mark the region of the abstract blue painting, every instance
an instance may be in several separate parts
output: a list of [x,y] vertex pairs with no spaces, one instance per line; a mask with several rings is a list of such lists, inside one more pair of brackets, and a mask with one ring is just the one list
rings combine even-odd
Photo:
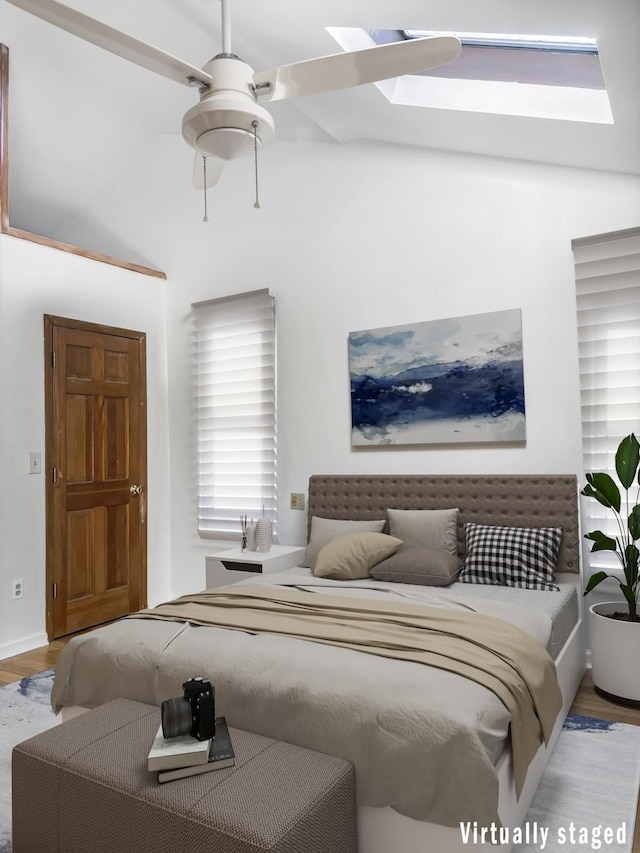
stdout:
[[352,445],[379,445],[494,442],[525,442],[525,413],[521,311],[513,309],[482,314],[353,332],[349,333],[349,351],[352,419]]

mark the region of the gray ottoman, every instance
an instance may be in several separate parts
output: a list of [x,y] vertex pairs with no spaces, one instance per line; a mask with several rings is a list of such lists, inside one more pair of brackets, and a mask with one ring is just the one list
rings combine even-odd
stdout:
[[159,708],[120,698],[19,744],[13,751],[13,853],[201,853],[253,853],[266,850],[275,853],[357,853],[355,773],[351,763],[299,747],[230,728],[237,765],[160,785],[146,767],[146,756],[159,724]]

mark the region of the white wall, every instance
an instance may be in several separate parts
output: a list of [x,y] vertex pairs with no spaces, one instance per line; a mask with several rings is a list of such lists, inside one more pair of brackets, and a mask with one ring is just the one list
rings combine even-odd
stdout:
[[[0,493],[0,659],[46,643],[45,622],[45,574],[44,365],[43,314],[50,314],[147,332],[148,394],[149,602],[156,603],[170,594],[169,467],[166,343],[166,282],[7,236],[0,239],[0,397],[2,401],[0,444],[0,469],[3,478]],[[42,452],[43,474],[28,474],[28,452]],[[24,599],[11,602],[11,582],[15,577],[24,579]]]
[[[20,419],[9,428],[16,453],[3,440],[2,451],[22,496],[18,501],[3,487],[3,530],[9,531],[9,542],[1,544],[3,589],[13,575],[16,555],[33,567],[25,581],[39,587],[44,542],[40,533],[27,542],[25,509],[43,512],[43,490],[24,474],[23,458],[42,441],[41,386],[41,314],[45,311],[145,329],[157,336],[157,358],[164,346],[161,315],[166,291],[167,377],[158,361],[154,380],[155,412],[149,416],[150,498],[162,504],[150,511],[149,562],[150,598],[182,594],[205,585],[205,556],[225,546],[198,538],[195,527],[195,441],[191,387],[191,302],[268,285],[276,296],[278,331],[280,540],[287,544],[304,542],[306,514],[288,509],[288,492],[304,492],[311,473],[503,473],[578,473],[581,465],[572,238],[634,226],[640,221],[640,178],[375,144],[334,145],[276,142],[261,154],[261,210],[253,210],[252,162],[231,164],[209,197],[209,224],[202,223],[201,197],[190,188],[191,155],[179,137],[168,136],[140,154],[145,166],[131,172],[112,195],[96,199],[85,221],[119,238],[119,227],[150,262],[170,275],[166,286],[151,279],[126,289],[121,273],[110,275],[89,262],[53,260],[55,252],[23,266],[17,241],[3,240],[1,262],[11,286],[0,302],[4,352],[27,341],[30,353],[24,375],[38,384],[38,399],[18,404]],[[347,336],[353,330],[521,307],[523,320],[527,439],[525,447],[457,446],[351,449]],[[0,642],[16,633],[18,610],[0,595]],[[29,606],[28,632],[41,630],[45,604],[37,598]],[[17,391],[5,357],[2,368],[3,401]],[[170,474],[166,469],[166,417],[170,434]]]
[[[261,157],[261,211],[252,210],[251,170],[234,163],[210,195],[209,225],[201,224],[199,202],[177,181],[170,194],[180,215],[174,220],[166,267],[177,272],[168,293],[172,492],[173,591],[178,594],[203,584],[204,554],[216,551],[215,543],[198,540],[194,525],[195,457],[189,377],[190,341],[190,302],[269,285],[277,300],[278,353],[280,541],[291,545],[305,542],[305,514],[287,509],[289,491],[304,492],[311,473],[503,473],[579,473],[581,462],[572,238],[636,225],[640,219],[640,178],[371,144],[332,146],[309,143],[278,143]],[[509,308],[522,308],[528,442],[525,447],[459,446],[351,449],[347,339],[349,331]]]

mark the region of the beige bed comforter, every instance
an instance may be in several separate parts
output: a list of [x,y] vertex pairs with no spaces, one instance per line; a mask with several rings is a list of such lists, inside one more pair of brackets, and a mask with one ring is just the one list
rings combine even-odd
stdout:
[[[356,765],[359,802],[370,805],[390,805],[405,815],[447,825],[457,825],[460,820],[476,820],[483,825],[497,819],[497,780],[494,765],[512,714],[516,748],[516,776],[521,783],[528,761],[543,736],[549,733],[561,702],[552,663],[541,643],[502,620],[469,613],[469,601],[432,607],[390,600],[388,592],[380,602],[360,597],[336,599],[326,587],[322,594],[243,585],[159,607],[150,619],[129,619],[71,641],[59,658],[52,700],[55,711],[67,704],[93,706],[119,695],[159,704],[164,698],[180,694],[182,680],[199,673],[215,682],[217,713],[226,715],[230,724],[350,759]],[[434,662],[433,623],[447,634],[445,656],[458,661],[453,669],[465,672],[473,658],[483,674],[469,679],[446,669],[423,665]],[[545,635],[544,616],[510,608],[511,621],[526,623],[534,635]],[[300,612],[310,610],[318,643],[300,639]],[[191,621],[215,621],[227,627],[193,627],[190,623],[158,620],[159,615],[182,621],[184,610]],[[374,637],[371,625],[374,611],[384,622],[384,638]],[[330,634],[317,615],[320,607],[333,611]],[[492,626],[502,638],[503,652],[490,651]],[[474,624],[474,639],[470,642],[461,638],[463,620]],[[230,618],[245,629],[229,630]],[[332,646],[338,633],[345,648]],[[245,633],[262,629],[280,633]],[[427,615],[432,628],[425,630]]]

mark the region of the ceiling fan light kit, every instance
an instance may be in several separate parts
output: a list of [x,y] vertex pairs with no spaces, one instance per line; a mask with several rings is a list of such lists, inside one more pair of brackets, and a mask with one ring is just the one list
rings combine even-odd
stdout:
[[275,132],[274,120],[268,110],[257,103],[253,85],[253,70],[245,63],[236,57],[221,54],[205,65],[203,70],[212,75],[211,87],[201,87],[201,101],[184,115],[182,126],[183,137],[191,147],[204,156],[214,156],[226,161],[252,156],[254,149],[254,130],[259,144],[264,145],[271,141]]
[[[7,0],[12,4],[58,27],[138,65],[187,86],[197,86],[200,91],[200,102],[185,113],[182,124],[183,137],[196,152],[195,187],[212,186],[219,178],[225,162],[253,155],[256,160],[256,207],[260,207],[257,197],[257,150],[274,138],[274,122],[270,113],[257,102],[258,96],[267,101],[317,94],[419,72],[454,61],[460,53],[460,40],[451,36],[416,39],[303,61],[257,73],[231,51],[230,0],[221,0],[222,26],[222,52],[199,69],[136,38],[113,28],[55,0]],[[211,168],[200,171],[203,157],[212,161]]]

